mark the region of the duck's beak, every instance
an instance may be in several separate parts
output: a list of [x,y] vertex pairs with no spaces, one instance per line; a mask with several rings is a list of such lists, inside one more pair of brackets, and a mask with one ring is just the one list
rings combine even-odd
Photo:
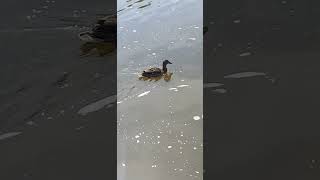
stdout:
[[169,60],[168,63],[168,64],[172,64]]

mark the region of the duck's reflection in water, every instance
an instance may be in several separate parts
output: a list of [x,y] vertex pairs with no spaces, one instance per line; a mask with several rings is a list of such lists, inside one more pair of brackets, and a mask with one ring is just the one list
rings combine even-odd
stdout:
[[81,56],[104,56],[112,52],[116,49],[116,43],[112,42],[87,42],[83,44],[82,44],[80,48],[81,52]]
[[157,81],[163,78],[166,82],[169,82],[171,79],[173,74],[172,72],[168,72],[162,75],[163,76],[153,77],[149,77],[141,76],[140,75],[139,80],[150,81]]

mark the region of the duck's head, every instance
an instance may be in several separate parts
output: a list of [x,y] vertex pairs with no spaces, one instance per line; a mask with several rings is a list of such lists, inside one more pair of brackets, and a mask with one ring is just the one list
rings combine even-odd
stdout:
[[168,60],[164,60],[163,63],[164,65],[171,64],[173,64]]

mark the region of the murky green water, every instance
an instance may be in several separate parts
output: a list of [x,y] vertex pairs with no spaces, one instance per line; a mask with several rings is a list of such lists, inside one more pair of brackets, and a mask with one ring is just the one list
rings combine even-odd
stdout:
[[[118,45],[117,49],[118,67],[118,95],[117,99],[118,103],[118,180],[169,179],[202,179],[202,93],[203,89],[202,72],[202,1],[189,0],[181,1],[176,0],[164,1],[159,0],[151,1],[118,0]],[[164,58],[174,63],[168,66],[168,70],[171,76],[159,79],[157,81],[139,80],[138,74],[150,66],[160,67]]]

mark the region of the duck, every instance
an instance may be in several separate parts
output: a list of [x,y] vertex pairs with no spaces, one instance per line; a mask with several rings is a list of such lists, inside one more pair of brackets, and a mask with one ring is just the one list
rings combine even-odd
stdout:
[[101,42],[114,42],[116,41],[117,27],[117,16],[115,15],[112,15],[108,16],[98,19],[92,30],[84,32],[79,33],[78,35],[81,41],[90,42],[96,43]]
[[169,64],[173,64],[168,60],[164,60],[162,65],[162,69],[157,67],[154,67],[144,70],[141,75],[144,77],[149,77],[147,78],[156,77],[161,77],[162,75],[167,73],[167,65]]

